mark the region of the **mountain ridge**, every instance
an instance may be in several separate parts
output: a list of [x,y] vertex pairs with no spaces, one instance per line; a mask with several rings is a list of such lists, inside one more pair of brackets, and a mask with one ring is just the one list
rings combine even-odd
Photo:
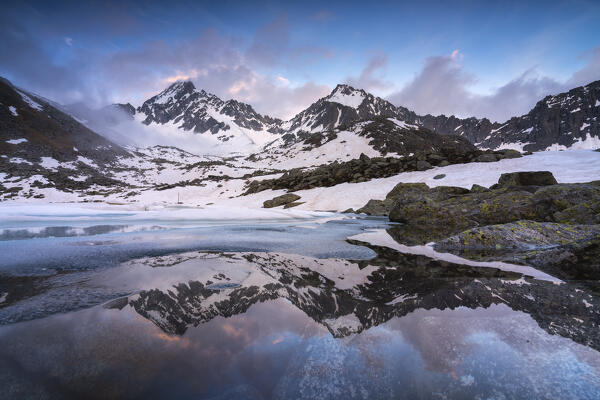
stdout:
[[[228,116],[241,128],[257,131],[266,131],[275,135],[271,139],[283,136],[286,144],[304,140],[308,134],[331,131],[348,126],[360,121],[372,120],[376,117],[394,118],[405,123],[429,129],[439,134],[463,136],[481,149],[511,148],[522,151],[536,151],[549,149],[584,148],[600,147],[600,125],[598,121],[600,109],[596,103],[600,102],[600,80],[584,86],[574,88],[567,92],[547,96],[539,101],[527,114],[516,116],[504,122],[492,122],[488,119],[471,117],[464,118],[442,115],[420,115],[402,106],[396,106],[387,100],[347,84],[339,84],[326,96],[320,98],[288,120],[284,120],[257,113],[250,105],[233,99],[225,101],[203,90],[197,91],[192,81],[178,81],[143,103],[137,110],[145,115],[144,124],[174,122],[183,130],[219,134],[225,142],[232,137],[226,133],[231,129],[231,124],[217,120],[215,114],[202,109],[191,110],[192,114],[200,112],[200,118],[190,116],[189,97],[205,99],[203,103],[212,104],[220,115]],[[162,105],[164,101],[174,112],[168,112],[166,117]],[[171,98],[182,99],[182,104],[171,104]]]

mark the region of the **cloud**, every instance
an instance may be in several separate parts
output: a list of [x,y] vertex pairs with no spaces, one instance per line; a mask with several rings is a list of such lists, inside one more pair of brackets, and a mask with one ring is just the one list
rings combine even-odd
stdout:
[[[380,89],[385,89],[393,86],[393,84],[385,80],[376,73],[387,66],[388,60],[386,55],[382,53],[372,56],[371,58],[363,69],[358,77],[347,77],[345,81],[351,86],[364,89],[368,91]],[[383,73],[379,74],[383,76]]]
[[406,107],[420,114],[438,114],[455,115],[461,117],[483,117],[502,122],[513,116],[525,114],[541,99],[547,95],[566,91],[574,87],[584,85],[600,78],[600,46],[585,55],[587,62],[585,67],[575,72],[570,78],[563,82],[542,75],[535,67],[525,71],[519,76],[499,87],[491,95],[481,95],[473,92],[471,88],[477,81],[477,77],[465,69],[461,63],[461,54],[456,50],[449,56],[430,57],[425,62],[423,69],[406,85],[388,98],[392,103]]
[[[270,22],[257,31],[249,49],[244,49],[243,39],[223,35],[213,29],[207,29],[191,37],[173,42],[158,40],[148,41],[135,48],[125,50],[116,47],[111,51],[93,51],[93,47],[81,46],[74,48],[68,59],[57,62],[51,49],[41,45],[41,40],[19,19],[0,15],[0,35],[4,38],[0,43],[0,73],[18,85],[64,104],[83,102],[94,108],[115,102],[130,102],[137,105],[178,79],[191,79],[198,87],[213,93],[224,99],[234,98],[250,103],[259,112],[286,119],[311,103],[306,100],[311,96],[311,100],[323,95],[330,88],[309,81],[301,85],[294,85],[281,76],[279,65],[283,56],[287,62],[302,62],[330,56],[324,48],[305,46],[290,46],[287,17],[283,16]],[[71,38],[59,37],[69,45]],[[279,70],[271,74],[270,70]]]
[[64,39],[65,43],[69,46],[72,46],[73,40],[73,39],[69,37],[65,37]]

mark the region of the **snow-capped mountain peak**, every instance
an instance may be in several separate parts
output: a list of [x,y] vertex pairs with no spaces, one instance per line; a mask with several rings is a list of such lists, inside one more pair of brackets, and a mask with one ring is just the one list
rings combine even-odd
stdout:
[[284,124],[283,128],[291,133],[304,132],[320,132],[333,130],[363,120],[370,120],[379,116],[394,118],[401,121],[405,120],[404,110],[379,97],[373,95],[361,89],[356,89],[346,84],[338,84],[328,96],[322,98]]
[[249,105],[235,100],[224,101],[217,96],[202,89],[198,91],[191,81],[179,81],[172,84],[163,91],[147,100],[137,110],[141,122],[146,125],[158,125],[171,130],[173,135],[190,134],[208,135],[210,140],[216,142],[238,142],[240,148],[247,146],[258,146],[276,139],[275,135],[281,121],[258,113]]
[[334,90],[326,98],[327,101],[337,103],[348,107],[357,108],[369,95],[363,90],[358,90],[346,84],[338,84]]

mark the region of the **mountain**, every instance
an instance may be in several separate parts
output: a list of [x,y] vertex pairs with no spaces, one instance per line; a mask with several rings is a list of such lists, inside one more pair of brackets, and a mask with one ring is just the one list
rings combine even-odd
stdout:
[[[109,106],[95,113],[83,106],[62,107],[51,101],[16,87],[6,80],[0,79],[0,201],[18,198],[43,198],[47,200],[61,200],[89,196],[97,196],[104,198],[110,194],[118,193],[124,196],[179,181],[191,180],[199,176],[205,177],[218,166],[227,171],[234,170],[217,157],[201,157],[173,147],[156,146],[142,149],[120,146],[84,126],[89,122],[73,116],[66,109],[75,110],[81,115],[88,113],[96,122],[114,115],[114,111],[127,116],[123,111],[132,110],[126,105]],[[243,170],[240,175],[248,172]]]
[[262,115],[256,112],[250,105],[233,100],[224,101],[212,94],[208,93],[203,90],[198,91],[191,81],[179,81],[174,83],[157,95],[145,101],[136,111],[145,125],[157,124],[199,134],[207,134],[214,135],[221,142],[244,140],[250,145],[262,145],[277,138],[281,121],[277,119]]
[[396,118],[404,121],[405,116],[402,110],[385,100],[368,93],[361,89],[356,89],[346,84],[339,84],[329,95],[320,99],[288,121],[282,124],[282,129],[287,133],[328,131],[360,121],[372,119],[377,116]]
[[[265,145],[267,154],[274,148],[284,148],[300,143],[310,145],[319,141],[330,132],[350,130],[358,133],[357,124],[363,122],[384,118],[406,129],[425,129],[439,134],[461,136],[482,149],[510,148],[525,151],[574,148],[594,148],[600,146],[600,126],[598,122],[600,81],[560,94],[542,99],[527,115],[512,118],[504,123],[493,123],[487,119],[450,117],[444,116],[420,115],[360,89],[344,84],[337,85],[330,94],[320,99],[287,121],[259,114],[250,105],[233,100],[223,101],[218,97],[203,90],[198,91],[191,81],[180,81],[173,84],[135,109],[129,104],[112,105],[127,115],[132,115],[147,127],[166,128],[174,138],[182,133],[195,134],[214,139],[211,145],[202,147],[206,152],[228,148],[230,152],[261,154]],[[378,136],[395,135],[389,129],[380,131]],[[408,150],[397,154],[408,154],[414,150]],[[385,140],[390,143],[396,139],[390,137]]]
[[41,157],[48,156],[62,162],[76,161],[78,157],[84,157],[99,163],[109,162],[120,156],[124,156],[129,154],[125,149],[109,141],[102,136],[92,131],[71,116],[56,108],[48,101],[40,97],[15,87],[8,81],[0,79],[0,149],[4,159],[8,157],[18,157],[30,161],[41,161]]
[[511,148],[527,151],[556,150],[564,150],[568,148],[586,148],[591,149],[600,148],[600,81],[596,81],[584,86],[575,88],[567,92],[548,96],[538,102],[530,112],[520,117],[514,117],[503,123],[493,123],[486,119],[468,118],[462,119],[451,116],[414,116],[412,121],[442,134],[457,134],[464,137],[481,148]]

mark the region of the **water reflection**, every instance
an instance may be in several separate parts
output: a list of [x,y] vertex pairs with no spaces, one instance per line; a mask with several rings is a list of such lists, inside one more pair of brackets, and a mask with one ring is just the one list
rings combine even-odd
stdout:
[[127,232],[165,229],[164,227],[156,226],[141,226],[119,225],[95,225],[82,227],[66,226],[37,227],[4,229],[0,233],[0,241],[11,240],[21,240],[37,238],[68,237],[87,236],[99,235],[111,233],[123,233]]
[[147,257],[126,262],[119,267],[85,277],[86,284],[130,293],[97,307],[0,327],[0,382],[8,398],[78,398],[329,399],[461,399],[465,398],[556,399],[564,398],[597,399],[600,393],[600,299],[578,282],[559,283],[536,279],[518,272],[441,261],[422,255],[401,253],[390,248],[363,243],[376,257],[369,259],[324,258],[281,252],[190,252]]
[[491,268],[474,267],[433,260],[424,256],[404,254],[385,247],[369,246],[379,256],[370,260],[349,261],[337,259],[320,260],[279,254],[254,253],[228,256],[233,265],[243,259],[250,262],[254,269],[241,281],[232,282],[226,270],[205,280],[193,280],[182,282],[167,289],[144,290],[127,301],[138,313],[152,321],[166,333],[182,335],[192,326],[198,326],[218,316],[227,317],[245,312],[253,304],[281,298],[286,299],[312,319],[326,327],[334,337],[345,337],[384,323],[395,317],[401,317],[420,309],[487,308],[496,304],[505,304],[514,310],[528,313],[547,333],[560,335],[595,349],[600,349],[599,320],[600,302],[598,298],[576,286],[532,279],[518,273]]

